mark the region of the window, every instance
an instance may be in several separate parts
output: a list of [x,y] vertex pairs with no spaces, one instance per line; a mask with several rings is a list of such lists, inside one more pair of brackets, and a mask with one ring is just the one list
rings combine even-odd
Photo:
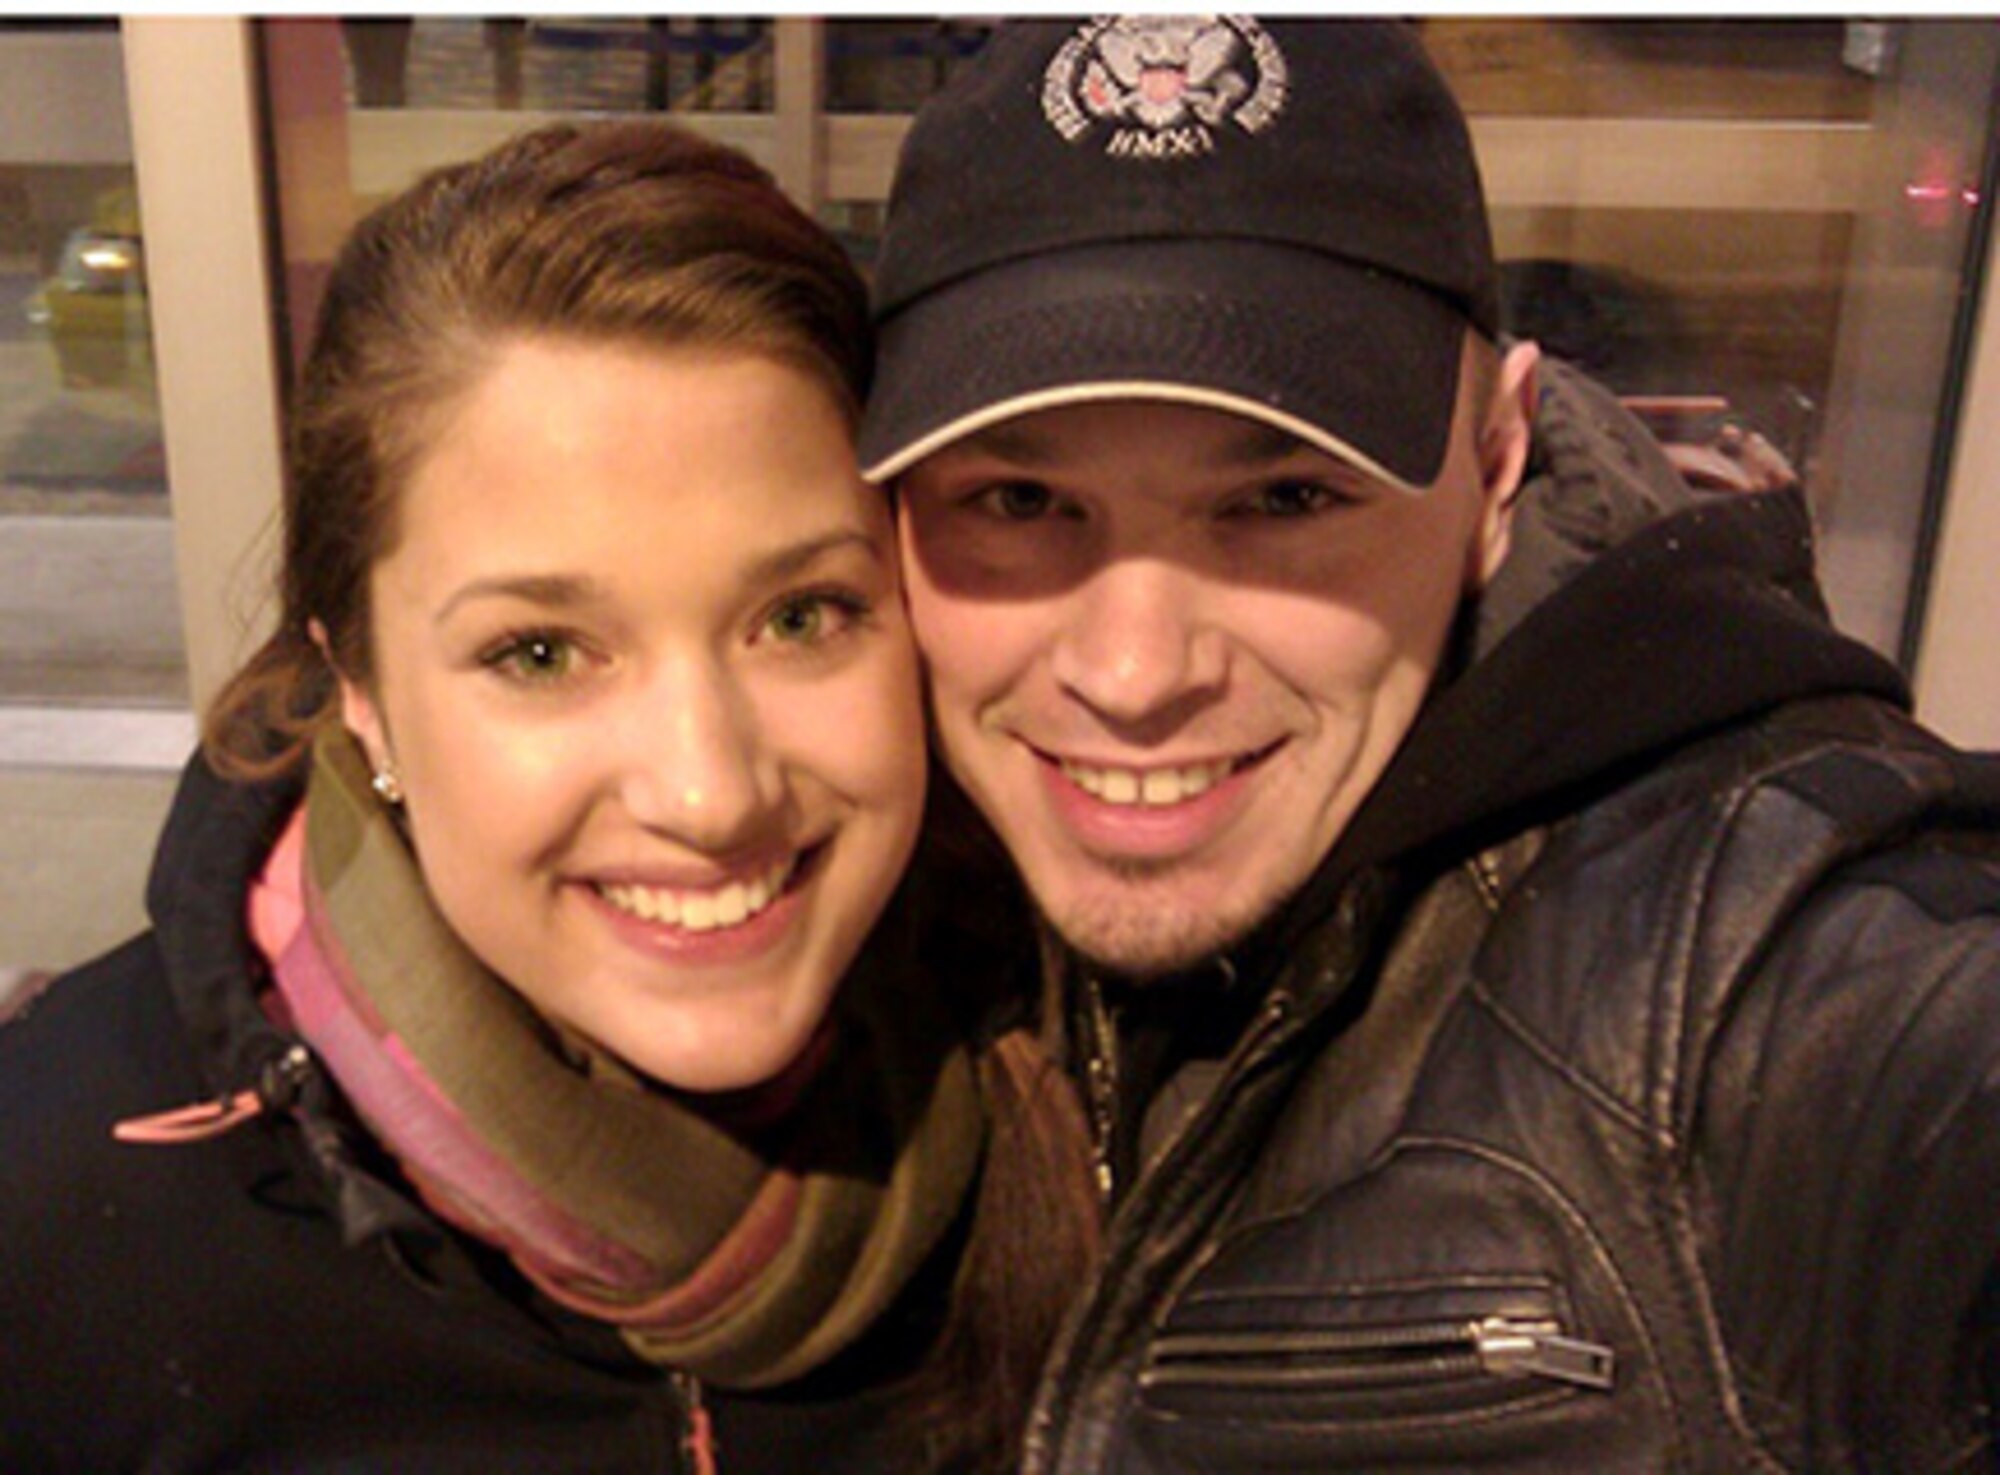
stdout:
[[144,233],[136,194],[119,32],[114,22],[0,23],[0,352],[0,761],[82,765],[131,759],[177,763],[188,736],[186,672],[149,313]]
[[[1421,36],[1467,107],[1487,182],[1511,328],[1582,364],[1636,402],[1692,476],[1728,486],[1797,473],[1813,501],[1830,599],[1843,626],[1908,666],[1912,662],[1990,205],[1986,197],[2000,24],[1984,20],[1543,20],[1454,17],[1419,21]],[[873,257],[896,150],[914,108],[983,45],[990,22],[954,18],[504,22],[460,17],[403,21],[264,21],[293,322],[353,212],[436,162],[469,155],[539,113],[662,107],[758,156],[845,241],[865,268]]]
[[[1909,667],[1920,631],[1922,587],[1950,444],[1979,262],[1984,258],[1998,27],[1992,21],[1756,20],[1544,21],[1456,18],[1425,21],[1424,39],[1472,115],[1491,201],[1512,325],[1629,395],[1666,399],[1651,418],[1666,439],[1682,442],[1690,461],[1743,429],[1757,433],[1805,480],[1820,536],[1822,577],[1841,625]],[[1705,462],[1719,479],[1732,474],[1727,456]]]

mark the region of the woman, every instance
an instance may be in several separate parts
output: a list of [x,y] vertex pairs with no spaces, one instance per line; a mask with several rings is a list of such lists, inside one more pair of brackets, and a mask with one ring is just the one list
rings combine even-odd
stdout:
[[362,223],[336,263],[295,406],[278,631],[217,700],[165,834],[149,895],[153,932],[58,983],[0,1036],[1,1469],[871,1470],[1001,1468],[1090,1222],[1074,1117],[1018,1031],[999,1029],[986,950],[958,944],[897,888],[924,813],[923,726],[887,511],[856,477],[849,436],[870,368],[862,290],[840,249],[741,157],[656,122],[545,129],[424,181]]

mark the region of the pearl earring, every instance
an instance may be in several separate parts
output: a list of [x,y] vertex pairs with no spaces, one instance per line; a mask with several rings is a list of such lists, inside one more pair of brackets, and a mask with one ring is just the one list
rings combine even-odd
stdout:
[[404,802],[404,794],[400,779],[392,764],[385,764],[372,772],[371,787],[379,799],[387,806],[400,807]]

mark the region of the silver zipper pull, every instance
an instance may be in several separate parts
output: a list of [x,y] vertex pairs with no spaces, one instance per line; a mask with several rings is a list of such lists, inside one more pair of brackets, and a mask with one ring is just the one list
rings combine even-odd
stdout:
[[1473,1324],[1470,1330],[1481,1365],[1491,1374],[1513,1376],[1539,1376],[1587,1388],[1608,1390],[1613,1386],[1615,1355],[1609,1347],[1561,1336],[1551,1324],[1494,1317]]

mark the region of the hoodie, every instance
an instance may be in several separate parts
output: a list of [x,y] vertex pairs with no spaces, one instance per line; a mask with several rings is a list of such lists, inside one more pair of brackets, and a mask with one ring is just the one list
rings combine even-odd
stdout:
[[1907,685],[1892,663],[1831,627],[1813,577],[1809,512],[1799,492],[1692,495],[1642,429],[1594,384],[1551,365],[1510,560],[1461,630],[1458,653],[1377,786],[1311,879],[1255,936],[1188,975],[1131,984],[1057,960],[1113,1192],[1102,1269],[1060,1340],[1029,1435],[1031,1475],[1217,1469],[1945,1469],[1979,1458],[1991,1439],[1977,1386],[1995,1369],[1992,1206],[2000,1185],[2000,801],[2000,760],[1957,753],[1909,722]]

